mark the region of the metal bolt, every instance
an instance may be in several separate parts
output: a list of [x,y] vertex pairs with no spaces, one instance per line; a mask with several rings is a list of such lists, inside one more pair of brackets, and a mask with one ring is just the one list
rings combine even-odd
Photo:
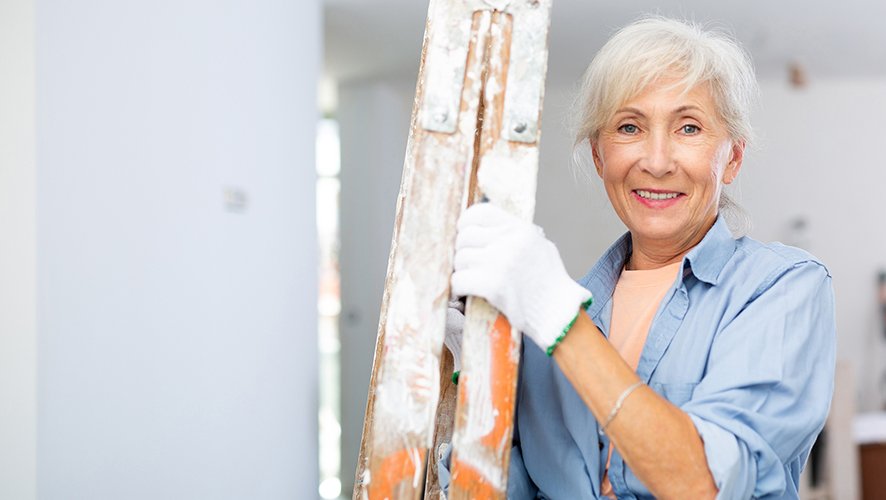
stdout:
[[518,123],[514,130],[516,133],[520,134],[524,133],[527,129],[528,127],[526,123]]
[[434,120],[438,123],[445,123],[448,119],[449,115],[447,110],[440,108],[434,113]]

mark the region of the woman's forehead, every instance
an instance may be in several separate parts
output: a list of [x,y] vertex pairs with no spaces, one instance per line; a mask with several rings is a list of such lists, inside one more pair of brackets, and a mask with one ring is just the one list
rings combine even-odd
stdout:
[[618,105],[614,106],[610,114],[614,115],[624,110],[641,110],[643,115],[652,110],[658,112],[675,112],[692,108],[707,113],[718,113],[717,101],[710,84],[706,82],[693,84],[675,76],[656,79],[638,91],[624,98]]

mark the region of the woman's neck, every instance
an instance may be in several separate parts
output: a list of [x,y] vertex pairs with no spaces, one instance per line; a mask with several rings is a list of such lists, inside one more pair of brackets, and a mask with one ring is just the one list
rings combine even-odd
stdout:
[[640,270],[657,269],[681,261],[685,255],[701,241],[713,225],[716,219],[710,223],[706,225],[696,233],[690,234],[680,241],[664,240],[643,240],[632,233],[632,252],[625,265],[627,270]]
[[629,256],[624,268],[629,271],[640,270],[644,270],[657,269],[681,261],[684,256],[688,253],[689,249],[677,254],[670,254],[666,253],[662,254],[650,253],[634,246],[633,253]]

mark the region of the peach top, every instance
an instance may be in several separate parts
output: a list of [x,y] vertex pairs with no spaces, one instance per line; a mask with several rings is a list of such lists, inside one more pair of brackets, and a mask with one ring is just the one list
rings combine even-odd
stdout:
[[[677,262],[657,269],[632,271],[623,270],[616,285],[613,296],[613,307],[609,341],[629,366],[636,370],[652,322],[662,300],[675,281],[681,262]],[[616,498],[607,474],[604,474],[601,490],[601,495]],[[612,452],[610,447],[607,463],[607,471]]]

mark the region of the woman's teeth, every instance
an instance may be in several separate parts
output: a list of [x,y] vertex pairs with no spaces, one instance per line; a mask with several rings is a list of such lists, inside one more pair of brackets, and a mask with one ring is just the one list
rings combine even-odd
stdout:
[[640,190],[634,191],[641,197],[645,199],[656,200],[664,200],[676,198],[680,193],[656,193],[648,191]]

